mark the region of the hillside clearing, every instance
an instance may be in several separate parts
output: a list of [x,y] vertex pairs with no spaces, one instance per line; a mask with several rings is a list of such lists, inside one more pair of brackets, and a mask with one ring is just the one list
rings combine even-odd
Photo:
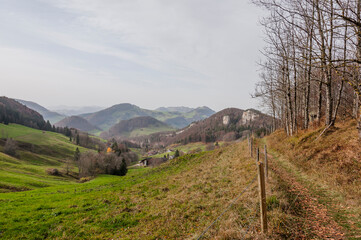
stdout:
[[[59,186],[65,184],[74,184],[78,180],[70,175],[61,174],[58,176],[53,176],[46,173],[46,169],[55,168],[60,171],[64,171],[67,159],[72,159],[76,148],[78,147],[82,152],[88,150],[70,142],[68,138],[63,135],[56,133],[38,130],[15,124],[4,125],[0,123],[0,129],[1,137],[5,137],[12,138],[17,141],[18,147],[16,158],[0,152],[0,192],[22,191],[27,190],[52,186]],[[0,139],[0,150],[2,150],[5,143],[5,139]],[[76,171],[74,164],[69,164],[69,170]]]

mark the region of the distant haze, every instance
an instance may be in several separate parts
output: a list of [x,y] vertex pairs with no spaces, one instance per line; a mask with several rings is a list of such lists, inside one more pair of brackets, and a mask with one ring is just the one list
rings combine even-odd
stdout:
[[106,107],[94,106],[81,106],[83,107],[75,106],[69,106],[62,105],[58,106],[50,106],[49,109],[64,115],[69,116],[78,115],[86,113],[90,113],[99,111],[105,108]]
[[247,108],[256,107],[256,102],[250,96],[258,77],[256,61],[261,58],[259,51],[263,47],[262,32],[258,20],[262,12],[246,0],[174,0],[170,1],[158,0],[25,0],[0,0],[0,66],[1,84],[0,95],[33,101],[49,108],[59,105],[76,106],[96,106],[107,107],[120,103],[130,103],[149,109],[165,106],[185,106],[190,107],[207,106],[217,111],[227,107]]

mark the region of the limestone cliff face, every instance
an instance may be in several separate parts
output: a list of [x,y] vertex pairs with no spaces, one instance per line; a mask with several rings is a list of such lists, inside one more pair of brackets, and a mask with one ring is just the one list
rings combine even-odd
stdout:
[[259,117],[259,114],[258,114],[251,110],[246,110],[248,111],[244,111],[242,117],[242,124],[244,125],[249,123],[255,120]]
[[223,125],[227,125],[226,126],[229,124],[230,120],[230,116],[229,115],[225,115],[224,117],[223,115]]

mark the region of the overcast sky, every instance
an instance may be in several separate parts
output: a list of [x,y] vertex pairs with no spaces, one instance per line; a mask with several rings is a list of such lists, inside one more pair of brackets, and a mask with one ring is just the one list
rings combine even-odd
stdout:
[[205,105],[217,110],[229,107],[236,107],[244,109],[257,106],[257,102],[250,97],[258,77],[257,62],[261,57],[259,50],[263,48],[262,29],[258,22],[262,12],[246,0],[0,0],[0,95],[34,101],[47,107],[61,105],[79,106],[88,105],[109,106],[120,103],[132,103],[144,108],[153,109],[162,106],[186,106],[193,107]]

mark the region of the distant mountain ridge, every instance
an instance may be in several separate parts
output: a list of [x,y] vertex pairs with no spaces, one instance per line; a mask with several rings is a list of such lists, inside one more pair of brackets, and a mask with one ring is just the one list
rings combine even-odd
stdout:
[[56,112],[51,111],[40,105],[34,102],[20,99],[15,99],[15,100],[31,109],[32,109],[41,114],[45,120],[49,120],[50,123],[53,124],[59,121],[64,118],[66,117]]
[[[49,120],[51,124],[64,127],[65,126],[76,128],[83,131],[95,131],[94,134],[98,134],[103,131],[108,131],[113,126],[123,120],[127,120],[138,117],[147,116],[152,117],[168,125],[173,128],[181,129],[193,122],[205,119],[216,112],[205,106],[196,108],[184,107],[185,106],[177,107],[161,107],[156,110],[152,110],[144,109],[129,103],[125,103],[117,104],[105,109],[95,112],[85,113],[77,115],[73,115],[83,118],[82,119],[71,117],[70,118],[57,112],[51,111],[35,102],[17,99],[18,102],[25,105],[41,114],[45,120]],[[99,107],[83,107],[85,108],[73,109],[75,110],[67,109],[66,113],[76,112],[89,110],[101,108]]]
[[193,122],[199,121],[207,118],[213,115],[216,112],[211,109],[205,106],[201,107],[199,107],[192,110],[188,112],[184,113],[175,114],[175,117],[169,118],[164,120],[164,122],[179,129],[183,128],[187,126]]
[[56,106],[51,108],[53,109],[57,112],[62,114],[66,116],[72,116],[84,114],[88,113],[92,113],[104,109],[104,107],[96,106],[86,106],[80,107],[62,106]]
[[110,129],[113,125],[117,124],[121,120],[126,120],[141,116],[152,116],[153,112],[149,110],[142,109],[138,106],[127,103],[117,104],[105,109],[94,113],[85,114],[79,115],[89,121],[92,124],[104,130]]
[[155,110],[155,111],[168,112],[175,112],[186,113],[194,110],[194,108],[187,107],[181,106],[179,107],[160,107],[156,109]]
[[91,124],[85,119],[78,116],[69,116],[71,117],[67,117],[60,121],[56,123],[55,122],[55,126],[60,127],[64,127],[75,128],[81,131],[88,132],[94,131],[97,130],[101,130],[95,126],[94,126]]
[[101,133],[101,137],[105,138],[122,137],[135,137],[144,135],[148,135],[153,133],[167,131],[171,131],[175,129],[165,123],[158,120],[152,117],[148,116],[142,116],[126,120],[122,120],[118,123],[111,127],[109,131]]
[[175,128],[182,128],[186,126],[195,121],[199,121],[208,117],[214,113],[214,111],[207,107],[201,107],[194,109],[189,112],[184,113],[178,112],[156,111],[149,110],[141,108],[135,105],[127,103],[124,103],[115,105],[103,110],[94,113],[84,114],[78,115],[89,121],[93,125],[98,127],[106,131],[116,124],[122,120],[128,120],[137,117],[145,116],[149,116],[154,118],[167,124]]

